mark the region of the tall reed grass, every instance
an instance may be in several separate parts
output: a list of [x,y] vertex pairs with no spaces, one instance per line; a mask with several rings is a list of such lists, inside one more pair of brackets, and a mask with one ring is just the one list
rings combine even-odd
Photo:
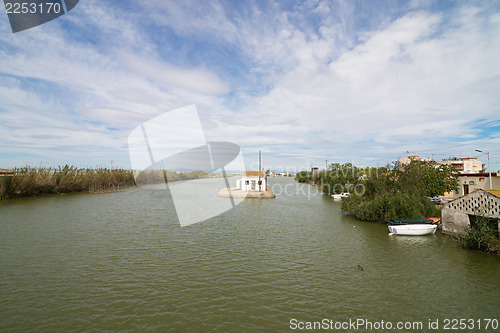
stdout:
[[135,180],[137,185],[155,184],[170,182],[190,180],[211,177],[222,177],[222,174],[209,174],[205,172],[201,171],[181,172],[168,171],[162,170],[149,170],[147,171],[137,172],[135,176]]
[[56,169],[48,168],[41,168],[25,167],[13,170],[17,173],[9,176],[0,176],[0,198],[4,199],[20,197],[35,196],[50,194],[65,193],[87,191],[94,192],[115,190],[120,188],[133,186],[135,185],[133,172],[121,169],[108,169],[104,168],[94,169],[82,169],[67,165]]
[[68,165],[54,169],[50,168],[40,168],[26,167],[15,169],[16,174],[10,175],[0,176],[0,199],[35,196],[76,192],[89,191],[89,193],[100,193],[114,191],[138,185],[155,184],[203,178],[223,177],[222,174],[213,173],[209,174],[203,171],[181,172],[158,170],[154,170],[142,172],[137,172],[134,180],[134,172],[129,170],[100,168],[98,169],[83,169]]

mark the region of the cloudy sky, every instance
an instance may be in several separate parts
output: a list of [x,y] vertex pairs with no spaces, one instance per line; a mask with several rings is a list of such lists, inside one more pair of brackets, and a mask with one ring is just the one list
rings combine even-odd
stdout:
[[440,158],[477,156],[486,163],[487,158],[474,150],[491,151],[493,171],[500,169],[500,1],[256,1],[82,0],[73,10],[49,23],[13,34],[4,10],[0,16],[0,168],[70,164],[82,167],[109,166],[130,168],[128,137],[135,128],[157,116],[192,104],[196,105],[207,141],[232,141],[240,146],[247,165],[256,161],[260,149],[263,153],[265,166],[274,169],[339,162],[351,162],[363,166],[383,165],[407,154]]

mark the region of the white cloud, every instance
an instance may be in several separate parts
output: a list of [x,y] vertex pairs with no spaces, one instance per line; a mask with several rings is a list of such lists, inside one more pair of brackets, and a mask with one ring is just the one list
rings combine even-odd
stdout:
[[[344,147],[356,146],[363,159],[377,158],[382,151],[373,151],[369,143],[363,148],[363,141],[383,144],[385,158],[404,150],[417,147],[412,142],[433,146],[435,142],[446,142],[460,138],[474,138],[479,132],[470,125],[479,119],[499,118],[497,108],[500,96],[492,91],[500,89],[498,59],[500,55],[500,27],[497,16],[478,11],[464,9],[446,25],[441,16],[422,12],[412,12],[373,32],[366,34],[363,42],[329,63],[324,62],[334,51],[335,44],[329,45],[319,38],[311,38],[296,30],[282,30],[277,43],[287,40],[287,57],[297,59],[296,66],[276,80],[272,89],[266,94],[249,101],[243,112],[246,125],[230,126],[231,120],[221,119],[220,131],[254,148],[274,142],[282,144],[293,150],[296,144],[318,141],[337,143],[322,149],[322,155],[338,155],[345,151]],[[288,61],[285,56],[271,59],[272,62]],[[252,119],[266,119],[257,126]],[[273,57],[279,54],[271,52]]]
[[126,54],[122,53],[119,58],[126,67],[137,73],[137,75],[143,78],[150,79],[167,88],[172,86],[184,89],[196,93],[214,95],[222,95],[228,93],[229,89],[228,85],[218,78],[216,74],[206,69],[185,69],[179,68],[167,63],[148,59],[144,59],[130,53]]
[[[146,38],[134,14],[126,14],[107,3],[91,1],[79,4],[71,14],[65,15],[77,34],[99,32],[99,37],[91,42],[85,39],[73,38],[71,31],[62,30],[57,21],[19,34],[0,34],[1,74],[4,79],[0,84],[0,117],[2,136],[9,137],[9,142],[0,142],[0,150],[4,152],[32,153],[54,158],[54,148],[60,147],[59,157],[93,157],[120,154],[123,160],[127,160],[126,139],[129,131],[141,123],[157,115],[191,103],[206,105],[219,104],[217,95],[226,93],[230,87],[211,71],[194,65],[192,69],[182,69],[162,60],[148,61],[144,53],[148,52],[150,59],[157,59],[156,45]],[[73,153],[62,147],[80,145]],[[85,146],[94,148],[85,150]],[[8,160],[12,165],[16,161]]]
[[[63,17],[74,30],[63,31],[57,20],[49,25],[19,34],[0,34],[0,73],[5,79],[0,85],[0,131],[11,139],[10,145],[22,153],[44,148],[48,156],[54,147],[83,145],[78,150],[90,159],[118,152],[126,157],[126,131],[161,113],[191,104],[197,104],[209,140],[232,141],[251,151],[269,148],[277,158],[282,156],[292,163],[305,158],[340,158],[365,160],[390,159],[402,151],[436,146],[436,142],[448,142],[460,137],[474,138],[481,132],[472,125],[482,119],[498,120],[500,77],[500,14],[480,8],[466,7],[448,12],[410,11],[395,18],[376,8],[360,9],[350,2],[308,1],[286,9],[284,3],[248,4],[148,1],[136,13],[124,10],[107,2],[83,1],[69,14]],[[356,27],[357,14],[367,19],[363,28]],[[428,8],[427,4],[413,2],[414,8]],[[176,32],[172,40],[159,34]]]
[[170,27],[176,31],[178,35],[197,38],[198,34],[209,35],[230,42],[234,42],[238,34],[236,26],[231,19],[232,13],[228,12],[221,2],[215,1],[204,2],[194,1],[186,1],[178,2],[172,1],[153,0],[142,3],[148,13],[149,17],[154,20],[157,24]]

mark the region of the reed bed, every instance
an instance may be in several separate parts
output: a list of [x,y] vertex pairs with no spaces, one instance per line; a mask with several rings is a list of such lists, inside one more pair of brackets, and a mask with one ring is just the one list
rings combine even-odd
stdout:
[[135,180],[137,185],[156,184],[170,182],[189,180],[211,177],[215,174],[209,174],[205,172],[201,171],[182,172],[178,172],[161,170],[150,170],[146,171],[138,172],[135,175]]
[[26,167],[15,169],[16,173],[12,175],[0,177],[0,198],[4,199],[20,197],[37,196],[49,194],[55,194],[88,191],[91,192],[103,192],[114,191],[135,185],[133,172],[121,169],[108,169],[104,168],[94,169],[82,169],[67,165],[56,169],[48,168],[40,168]]
[[208,173],[201,171],[183,172],[179,172],[159,170],[151,170],[140,172],[136,172],[134,178],[134,171],[119,169],[109,169],[105,168],[93,169],[84,169],[66,165],[67,166],[55,168],[40,168],[26,167],[14,169],[15,174],[0,176],[0,199],[8,199],[12,198],[25,197],[88,191],[91,193],[100,193],[115,192],[138,185],[154,184],[204,178],[222,177],[222,174]]

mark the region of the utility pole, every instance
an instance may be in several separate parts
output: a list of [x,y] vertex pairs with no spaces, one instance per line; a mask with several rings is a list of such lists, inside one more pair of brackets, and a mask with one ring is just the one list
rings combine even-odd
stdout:
[[259,149],[259,172],[258,170],[259,178],[259,191],[263,190],[262,189],[261,172],[261,168],[262,170],[261,163],[261,152]]
[[486,153],[488,154],[488,163],[489,179],[490,189],[492,189],[492,184],[491,171],[490,156],[490,152]]
[[488,165],[489,181],[489,188],[492,189],[492,184],[491,171],[490,156],[490,152],[486,152],[476,149],[475,151],[483,153],[486,153],[488,157]]

